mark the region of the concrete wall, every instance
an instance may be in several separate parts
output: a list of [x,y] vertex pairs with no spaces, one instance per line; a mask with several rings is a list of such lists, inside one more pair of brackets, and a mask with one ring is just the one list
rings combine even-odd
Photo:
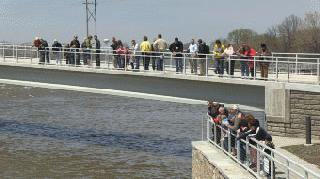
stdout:
[[[266,87],[266,108],[267,122],[268,130],[274,135],[284,136],[291,137],[305,137],[305,117],[310,116],[312,120],[312,137],[315,139],[320,139],[320,92],[314,92],[306,91],[291,89],[287,89],[282,85],[272,86]],[[308,90],[308,88],[305,89]]]
[[215,147],[207,141],[199,141],[195,142],[192,142],[192,179],[222,179],[226,178],[229,179],[254,179],[254,177],[248,172],[238,164],[225,154],[219,149]]

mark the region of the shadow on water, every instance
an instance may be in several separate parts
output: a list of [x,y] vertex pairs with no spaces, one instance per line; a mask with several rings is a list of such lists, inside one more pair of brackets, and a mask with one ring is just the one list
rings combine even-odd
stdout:
[[184,157],[191,157],[191,150],[188,144],[190,143],[190,139],[184,138],[177,139],[163,138],[161,136],[153,135],[146,135],[135,133],[131,133],[129,134],[113,132],[108,133],[101,131],[95,131],[91,129],[75,129],[63,127],[54,126],[50,126],[46,124],[36,123],[27,123],[15,121],[8,120],[4,120],[0,119],[0,132],[23,135],[27,135],[37,137],[47,137],[55,139],[73,142],[78,142],[84,144],[98,145],[106,147],[110,146],[118,148],[123,148],[136,151],[150,152],[159,155],[170,155]]

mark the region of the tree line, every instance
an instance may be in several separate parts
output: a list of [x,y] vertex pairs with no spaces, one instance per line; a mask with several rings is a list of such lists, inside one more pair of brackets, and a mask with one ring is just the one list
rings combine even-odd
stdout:
[[255,31],[251,29],[236,29],[227,34],[227,38],[223,41],[233,43],[237,47],[244,43],[248,44],[257,49],[258,49],[261,43],[266,43],[270,49],[274,52],[286,52],[309,53],[320,53],[320,12],[308,12],[302,18],[295,15],[291,15],[287,17],[279,24],[268,28],[266,32],[260,34]]

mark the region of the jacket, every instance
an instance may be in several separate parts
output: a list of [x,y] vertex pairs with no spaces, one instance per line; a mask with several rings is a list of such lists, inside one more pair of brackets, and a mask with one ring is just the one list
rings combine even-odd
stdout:
[[225,49],[224,45],[221,45],[220,49],[217,44],[215,44],[213,50],[214,58],[219,59],[224,58],[223,55]]
[[148,41],[143,41],[140,45],[140,50],[143,52],[147,52],[151,51],[152,48],[150,42]]

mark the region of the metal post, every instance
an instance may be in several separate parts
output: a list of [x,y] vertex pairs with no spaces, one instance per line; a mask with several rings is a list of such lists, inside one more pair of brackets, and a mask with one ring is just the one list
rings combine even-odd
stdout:
[[206,72],[206,76],[208,76],[208,55],[206,55],[206,69],[205,67]]
[[296,54],[296,61],[295,70],[295,74],[298,74],[298,54]]
[[211,121],[207,120],[207,140],[211,139],[208,137],[210,136],[209,133],[210,122]]
[[16,46],[16,62],[18,62],[18,46]]
[[204,122],[205,118],[203,116],[202,121],[202,126],[201,124],[202,133],[201,138],[202,136],[202,141],[204,141],[204,134],[203,136],[204,132],[203,133],[204,126]]
[[260,159],[261,161],[260,157],[260,153],[258,147],[259,149],[259,145],[258,143],[256,147],[257,157],[256,165],[257,167],[257,176],[259,176],[260,172],[260,163],[261,165]]
[[163,73],[165,73],[165,55],[163,53],[162,56],[163,60],[162,58],[163,64],[162,63],[163,66]]
[[253,61],[254,59],[254,80],[256,80],[256,58],[255,55]]
[[309,116],[305,118],[306,132],[306,144],[309,145],[311,144],[311,120],[310,116]]
[[290,79],[290,63],[288,58],[288,74],[287,79],[288,83],[290,81],[289,77]]
[[[249,139],[247,136],[246,141],[246,156],[250,156],[249,145]],[[247,162],[247,166],[249,166],[249,162]]]
[[216,135],[217,135],[216,129],[216,125],[217,124],[213,123],[213,128],[214,132],[213,136],[214,138],[214,142],[217,143],[217,139]]
[[289,163],[289,162],[286,158],[286,177],[287,179],[291,178],[288,176],[290,176]]
[[318,57],[317,62],[317,83],[319,86],[320,82],[320,65],[319,67],[320,63],[319,65],[320,60]]
[[186,59],[185,54],[183,54],[184,58],[183,56],[184,60],[183,58],[184,62],[183,61],[184,68],[184,74],[186,74]]
[[126,65],[127,67],[127,57],[128,56],[124,55],[124,70],[127,71]]
[[229,65],[228,69],[229,73],[228,71],[229,78],[232,77],[231,74],[231,56],[228,56],[228,67]]
[[231,153],[231,132],[229,128],[227,132],[228,132],[228,152]]
[[278,81],[278,58],[276,56],[276,79],[274,80]]
[[237,140],[237,158],[240,162],[241,161],[240,154],[241,148],[240,147],[241,143],[241,139],[239,140]]
[[3,62],[5,62],[5,47],[3,45]]

